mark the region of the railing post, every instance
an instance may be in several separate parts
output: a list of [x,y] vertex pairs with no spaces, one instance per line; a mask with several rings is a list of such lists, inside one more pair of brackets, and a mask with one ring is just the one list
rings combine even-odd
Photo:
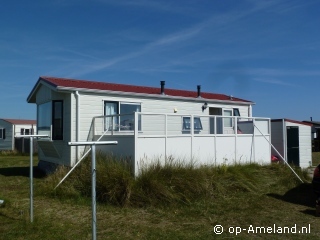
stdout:
[[92,155],[91,153],[92,159],[92,197],[92,235],[93,233],[92,239],[95,240],[96,240],[96,153],[96,147],[93,143],[91,146]]
[[[92,140],[94,140],[94,136],[96,135],[96,119],[97,118],[93,117],[93,135]],[[77,141],[79,140],[78,138]],[[103,127],[102,129],[104,129]]]
[[114,133],[114,116],[111,116],[111,121],[112,125],[111,123],[112,129],[111,134],[113,137]]
[[238,134],[238,127],[237,123],[238,121],[238,117],[234,116],[236,117],[233,117],[235,132],[235,163],[237,160],[237,150]]
[[168,117],[166,113],[165,115],[165,162],[167,159],[167,141],[168,135],[167,137],[168,133],[168,125],[167,120],[168,122]]
[[193,142],[194,138],[193,140],[194,136],[194,115],[192,115],[190,116],[191,132],[191,161],[193,161]]
[[217,120],[216,118],[218,117],[214,116],[214,139],[215,139],[214,143],[215,159],[215,164],[216,166],[217,158]]
[[140,164],[136,161],[138,161],[138,146],[139,124],[139,114],[141,113],[135,112],[134,113],[134,173],[136,177],[138,173],[138,164]]
[[217,134],[217,116],[214,116],[214,134]]
[[253,126],[253,154],[254,162],[256,162],[256,150],[255,146],[256,136],[255,125],[256,127],[255,122],[255,118],[252,118]]
[[33,222],[33,137],[30,137],[30,222]]
[[52,142],[52,135],[53,129],[52,125],[50,125],[50,139]]

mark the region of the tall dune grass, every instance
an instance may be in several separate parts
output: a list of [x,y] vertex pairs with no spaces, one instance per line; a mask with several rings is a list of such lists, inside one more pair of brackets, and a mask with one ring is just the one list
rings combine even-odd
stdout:
[[[106,203],[118,206],[133,206],[137,207],[158,206],[187,205],[199,201],[211,201],[217,198],[222,198],[227,195],[229,196],[240,192],[245,193],[249,192],[259,194],[261,185],[260,181],[270,178],[270,182],[264,187],[274,187],[280,182],[288,187],[296,185],[298,181],[286,166],[280,164],[265,166],[254,164],[250,164],[242,165],[238,164],[230,166],[225,165],[217,166],[206,166],[196,167],[191,164],[185,164],[182,160],[178,161],[172,160],[163,165],[158,161],[142,169],[141,174],[137,177],[133,176],[130,166],[125,161],[109,156],[99,154],[97,157],[97,184],[96,188],[97,198],[99,202]],[[54,188],[67,172],[67,168],[61,167],[53,174],[47,177],[41,186],[39,190],[42,194],[47,194],[64,199],[88,199],[91,195],[91,165],[90,158],[86,158],[70,175],[57,189],[53,191]],[[303,178],[308,178],[306,172],[298,170],[299,175]],[[270,173],[274,172],[278,180],[274,182]]]

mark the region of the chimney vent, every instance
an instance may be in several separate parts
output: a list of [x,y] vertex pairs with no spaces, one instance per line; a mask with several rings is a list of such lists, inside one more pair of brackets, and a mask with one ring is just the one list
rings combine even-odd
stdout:
[[165,81],[160,81],[161,87],[161,94],[164,95],[165,93],[164,94]]
[[201,85],[197,85],[197,97],[200,98],[201,96]]

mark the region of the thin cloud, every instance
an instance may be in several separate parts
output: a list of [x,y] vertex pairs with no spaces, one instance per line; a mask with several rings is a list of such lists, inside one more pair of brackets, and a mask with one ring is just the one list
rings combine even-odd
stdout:
[[127,6],[131,7],[134,6],[141,7],[150,8],[158,10],[163,10],[167,11],[171,9],[172,9],[172,3],[166,3],[157,1],[147,0],[120,0],[122,1],[114,0],[99,0],[97,1],[106,4],[116,5],[123,6]]
[[[208,31],[212,35],[213,35],[224,29],[225,26],[230,24],[257,12],[271,8],[278,3],[276,1],[269,1],[265,3],[253,4],[252,8],[241,12],[229,12],[224,14],[216,15],[199,23],[193,25],[189,27],[173,33],[166,35],[146,44],[139,49],[128,53],[105,61],[104,60],[94,59],[93,55],[90,58],[94,61],[88,61],[82,64],[73,70],[71,70],[69,75],[75,77],[109,68],[125,61],[145,55],[152,54],[152,53],[166,51],[174,47],[179,43],[179,47],[185,47],[188,45],[195,45],[197,41],[201,45],[201,41],[205,39]],[[151,2],[142,0],[144,1],[125,1],[120,4],[127,4],[142,5],[150,7],[155,7],[160,2]],[[114,3],[114,1],[102,1],[106,3]],[[86,55],[77,52],[78,55]]]
[[287,69],[281,69],[263,68],[257,68],[255,69],[250,69],[250,74],[254,75],[265,76],[279,77],[280,76],[302,76],[300,77],[307,76],[319,76],[320,78],[320,70],[311,70]]
[[283,81],[274,79],[269,79],[255,78],[252,80],[259,82],[268,83],[266,84],[280,85],[284,86],[297,87],[298,85]]
[[98,71],[107,68],[124,61],[147,54],[155,50],[161,51],[161,46],[165,48],[168,46],[185,41],[197,35],[203,29],[205,24],[200,24],[195,26],[188,29],[185,29],[179,32],[173,33],[158,39],[146,45],[141,49],[122,56],[116,57],[110,60],[91,63],[81,67],[82,70],[77,69],[76,72],[68,74],[73,77],[86,74]]

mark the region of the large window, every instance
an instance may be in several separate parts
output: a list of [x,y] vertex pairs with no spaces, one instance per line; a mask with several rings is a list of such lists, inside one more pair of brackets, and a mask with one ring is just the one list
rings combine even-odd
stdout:
[[63,138],[63,101],[61,100],[57,100],[55,101],[49,102],[38,105],[37,120],[37,124],[38,134],[50,134],[51,127],[52,125],[52,136],[51,136],[53,140],[62,140]]
[[[141,112],[141,104],[139,103],[125,102],[119,102],[105,101],[104,104],[105,112],[104,114],[108,116],[109,115],[116,115],[121,114],[121,116],[111,117],[106,117],[105,122],[105,128],[111,130],[134,130],[134,117],[133,113],[136,112]],[[140,124],[141,120],[139,115],[139,130],[141,129]]]
[[48,102],[46,103],[40,104],[38,105],[37,118],[37,125],[38,133],[40,132],[44,133],[45,132],[50,131],[51,127],[52,113],[52,102]]
[[4,128],[0,128],[0,139],[5,139],[5,129]]

